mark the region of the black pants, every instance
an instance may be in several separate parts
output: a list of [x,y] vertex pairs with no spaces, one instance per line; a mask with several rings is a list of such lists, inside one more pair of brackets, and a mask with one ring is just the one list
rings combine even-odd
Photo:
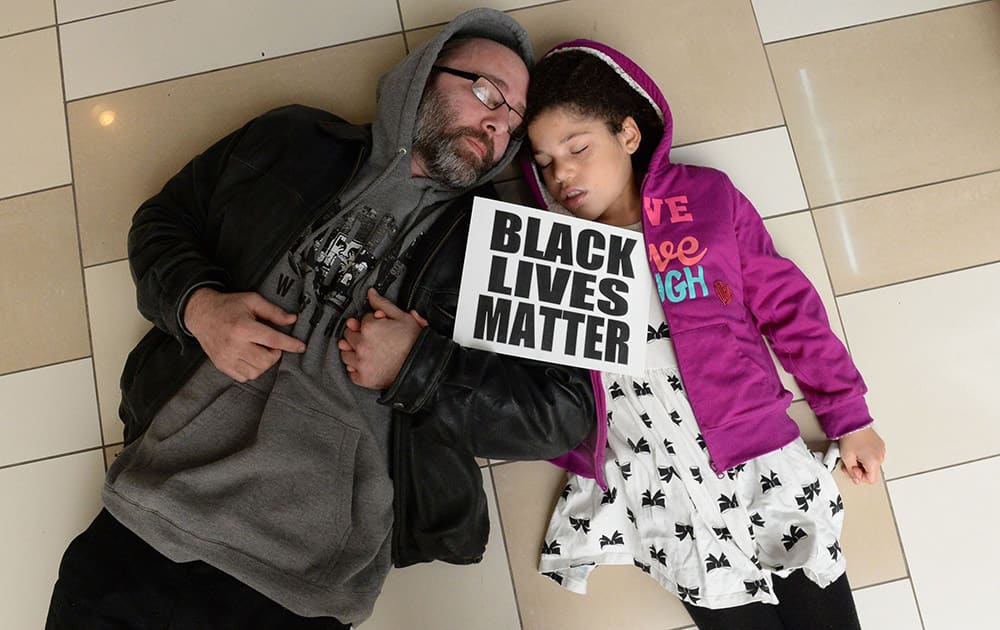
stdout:
[[700,630],[861,630],[846,573],[825,588],[821,588],[811,581],[800,571],[795,571],[787,578],[773,578],[774,591],[779,601],[778,605],[754,603],[732,608],[715,610],[690,605],[685,602],[685,607]]
[[46,630],[76,629],[101,630],[134,628],[144,630],[231,629],[321,629],[342,630],[351,628],[332,618],[306,618],[296,615],[230,576],[202,562],[175,563],[155,550],[118,522],[103,509],[88,529],[72,541],[62,559],[47,618]]

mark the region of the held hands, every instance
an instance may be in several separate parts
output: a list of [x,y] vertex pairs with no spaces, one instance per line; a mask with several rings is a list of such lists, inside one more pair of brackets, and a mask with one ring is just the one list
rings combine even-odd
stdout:
[[848,434],[839,438],[840,457],[845,471],[855,484],[863,482],[874,483],[878,480],[879,469],[885,458],[885,444],[875,430],[869,427],[860,431]]
[[256,293],[222,293],[208,287],[201,287],[191,294],[183,312],[185,324],[217,369],[238,382],[254,380],[279,360],[282,351],[300,353],[306,349],[303,342],[272,327],[265,322],[280,326],[293,324],[298,316],[286,312]]
[[385,389],[392,385],[422,329],[428,325],[427,321],[414,310],[407,313],[373,289],[368,290],[368,300],[374,311],[364,316],[361,321],[351,317],[347,322],[344,336],[337,344],[352,383],[371,389]]

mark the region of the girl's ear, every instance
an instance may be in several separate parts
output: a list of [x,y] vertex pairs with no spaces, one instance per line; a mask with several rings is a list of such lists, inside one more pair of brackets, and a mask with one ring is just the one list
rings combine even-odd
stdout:
[[637,150],[641,142],[641,133],[636,122],[633,117],[627,116],[622,122],[622,128],[618,135],[627,153],[631,155]]

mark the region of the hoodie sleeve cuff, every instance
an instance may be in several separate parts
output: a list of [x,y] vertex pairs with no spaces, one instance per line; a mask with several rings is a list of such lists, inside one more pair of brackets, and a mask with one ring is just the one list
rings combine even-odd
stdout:
[[822,427],[829,439],[834,440],[872,425],[873,421],[864,397],[859,397],[821,412],[817,412],[817,416]]

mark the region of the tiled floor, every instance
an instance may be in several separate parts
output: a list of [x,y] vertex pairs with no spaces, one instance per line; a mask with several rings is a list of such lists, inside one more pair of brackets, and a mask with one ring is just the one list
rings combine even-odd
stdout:
[[[124,356],[149,325],[136,314],[123,243],[132,210],[191,156],[256,113],[292,100],[331,109],[356,122],[371,118],[376,77],[462,9],[485,5],[507,10],[529,29],[539,52],[568,37],[592,36],[628,51],[661,83],[675,115],[676,160],[722,167],[758,206],[781,251],[798,262],[821,291],[835,329],[849,345],[870,386],[870,403],[888,445],[885,482],[871,488],[842,483],[848,514],[844,542],[858,605],[866,630],[953,630],[997,627],[991,604],[1000,592],[995,479],[1000,478],[1000,409],[994,392],[1000,367],[1000,12],[998,1],[912,0],[641,0],[540,2],[536,0],[304,0],[291,5],[276,1],[4,0],[0,10],[0,215],[0,494],[5,512],[0,522],[0,628],[40,629],[61,550],[98,510],[101,474],[120,444],[117,380]],[[485,562],[474,567],[420,566],[394,572],[366,629],[678,629],[690,624],[681,606],[637,569],[597,569],[585,597],[564,592],[534,571],[542,535],[562,473],[544,463],[494,463],[486,476],[494,530]],[[799,401],[792,410],[810,440],[821,439],[814,415]],[[517,180],[500,187],[513,200],[522,193]]]

